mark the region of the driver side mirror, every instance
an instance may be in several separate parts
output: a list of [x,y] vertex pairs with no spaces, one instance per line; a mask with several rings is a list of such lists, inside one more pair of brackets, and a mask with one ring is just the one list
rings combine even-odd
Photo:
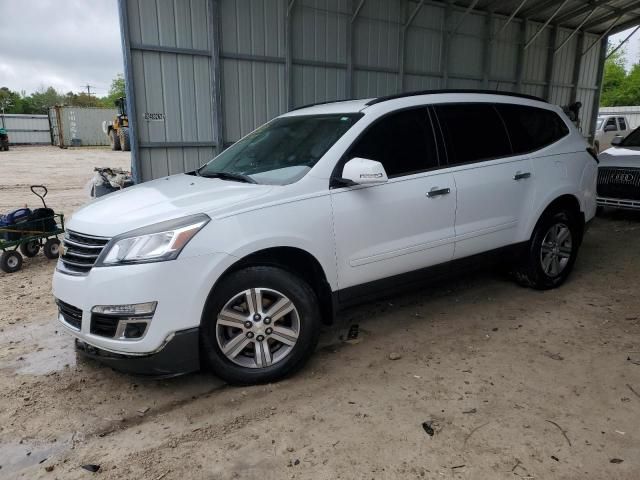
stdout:
[[613,131],[617,131],[617,130],[616,126],[612,125],[607,125],[604,127],[604,131],[606,132]]
[[356,157],[348,161],[344,166],[342,175],[342,179],[346,184],[355,185],[374,185],[386,183],[388,181],[388,177],[384,168],[380,162],[363,158]]
[[618,146],[621,144],[624,139],[624,137],[618,135],[613,138],[610,143],[611,143],[612,146]]

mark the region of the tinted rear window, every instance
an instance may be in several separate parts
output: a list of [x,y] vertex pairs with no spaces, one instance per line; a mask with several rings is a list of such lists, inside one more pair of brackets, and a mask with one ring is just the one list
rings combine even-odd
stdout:
[[492,104],[485,103],[481,104],[458,104],[438,105],[434,107],[437,114],[446,144],[448,160],[449,164],[458,164],[508,156],[512,154],[510,143],[503,122]]
[[497,104],[496,108],[502,117],[507,128],[513,148],[515,154],[522,154],[540,149],[557,141],[569,133],[569,129],[563,120],[553,111],[529,106],[506,104]]

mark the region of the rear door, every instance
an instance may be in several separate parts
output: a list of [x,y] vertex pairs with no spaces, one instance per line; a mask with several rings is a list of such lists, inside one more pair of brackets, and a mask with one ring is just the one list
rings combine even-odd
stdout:
[[[358,186],[334,188],[331,193],[339,286],[341,290],[446,262],[452,259],[454,244],[454,223],[456,204],[455,185],[451,174],[440,169],[434,132],[426,106],[389,114],[374,122],[354,143],[342,161],[357,157],[380,161],[383,165],[389,178],[388,183],[372,186]],[[358,292],[351,290],[351,295],[358,296]],[[385,287],[377,284],[370,287]]]
[[460,258],[488,251],[517,242],[517,231],[519,224],[525,220],[533,199],[534,185],[530,160],[526,154],[514,155],[505,125],[495,106],[489,103],[440,104],[434,107],[446,145],[448,163],[453,174],[457,192],[457,203],[455,227],[456,240],[454,258]]

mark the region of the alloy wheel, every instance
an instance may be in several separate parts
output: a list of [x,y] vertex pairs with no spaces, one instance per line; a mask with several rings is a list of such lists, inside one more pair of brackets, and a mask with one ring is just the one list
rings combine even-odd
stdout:
[[238,365],[249,368],[265,368],[282,361],[291,353],[297,342],[300,331],[300,318],[293,302],[284,294],[275,290],[266,288],[253,288],[238,293],[227,302],[218,314],[216,321],[216,336],[219,347],[226,358]]
[[547,276],[552,277],[557,277],[564,271],[571,257],[573,244],[571,232],[568,226],[563,223],[556,223],[549,228],[542,241],[540,253],[540,260],[542,269]]

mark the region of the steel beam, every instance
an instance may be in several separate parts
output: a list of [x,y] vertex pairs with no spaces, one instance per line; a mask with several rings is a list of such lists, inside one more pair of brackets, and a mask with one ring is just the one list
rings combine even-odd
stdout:
[[528,8],[521,12],[521,18],[530,18],[533,14],[537,14],[556,5],[557,5],[557,0],[543,0],[530,4]]
[[442,34],[441,59],[441,69],[442,73],[441,88],[445,89],[448,88],[449,76],[449,65],[450,61],[449,57],[450,53],[450,44],[452,37],[449,33],[449,25],[451,21],[453,6],[452,0],[447,0],[446,3],[444,15],[444,22]]
[[[424,4],[424,0],[421,0],[412,11],[400,30],[399,47],[399,69],[398,76],[399,74],[398,88],[399,92],[404,92],[404,86],[406,54],[406,38],[408,29]],[[405,5],[405,8],[408,7],[408,1]]]
[[629,29],[627,28],[632,28],[640,24],[640,13],[633,18],[624,22],[620,23],[613,29],[610,32],[611,35],[622,32],[623,31]]
[[555,62],[554,63],[555,54],[554,56],[555,44],[557,43],[558,31],[558,25],[553,25],[548,45],[547,57],[545,75],[545,85],[543,97],[548,101],[551,102],[552,86]]
[[573,103],[577,101],[581,66],[583,57],[580,54],[584,47],[585,36],[584,32],[580,31],[577,37],[572,78],[572,85],[571,102]]
[[611,1],[612,0],[595,0],[587,3],[583,6],[572,10],[558,17],[556,21],[560,25],[566,22],[566,21],[575,19],[581,15],[590,11]]
[[561,44],[555,49],[554,54],[557,54],[573,37],[583,26],[588,20],[595,12],[598,8],[599,7],[596,7],[585,18]]
[[640,25],[638,25],[623,41],[610,52],[607,54],[605,60],[607,59],[620,49],[640,28]]
[[[136,104],[131,53],[131,49],[127,8],[127,0],[118,0],[118,12],[119,16],[125,78],[126,105],[128,116],[129,131],[131,154],[131,170],[133,181],[138,184],[141,180],[141,168],[139,151],[138,146],[138,124],[136,110]],[[58,130],[60,142],[63,142],[62,129],[62,122],[58,116]]]
[[611,20],[615,19],[619,20],[622,16],[628,13],[631,13],[635,10],[640,10],[640,4],[637,0],[633,0],[632,3],[625,6],[621,8],[618,8],[616,12],[601,18],[597,19],[592,22],[585,25],[584,29],[588,30],[596,26],[607,22]]
[[292,37],[292,16],[295,0],[290,0],[287,4],[287,10],[285,16],[285,80],[286,102],[287,110],[291,110],[294,106],[293,83],[293,77],[292,58],[293,54]]
[[360,0],[356,8],[351,17],[350,23],[354,23],[358,16],[363,6],[364,6],[365,0]]
[[223,124],[222,101],[222,83],[221,79],[222,73],[220,63],[220,46],[221,42],[220,33],[220,7],[219,0],[209,0],[209,30],[211,50],[211,59],[210,63],[211,73],[212,105],[213,111],[213,136],[216,147],[216,153],[221,153],[223,149]]
[[606,38],[608,38],[608,36],[610,32],[616,25],[621,18],[622,18],[623,14],[621,14],[607,29],[604,33],[602,33],[600,37],[596,40],[584,51],[583,51],[581,55],[585,55],[599,42]]
[[593,142],[597,119],[602,87],[604,72],[605,57],[608,44],[608,38],[605,34],[600,41],[600,49],[597,78],[597,83],[599,87],[596,91],[594,97],[589,128],[589,138],[592,144]]
[[494,17],[493,11],[489,11],[485,17],[485,38],[483,44],[482,68],[483,78],[483,88],[488,89],[489,87],[489,80],[491,67],[492,53],[491,42],[492,44],[492,36]]
[[[458,23],[452,31],[451,34],[454,35],[456,34],[462,25],[465,19],[468,15],[475,7],[479,1],[480,0],[473,0],[472,2],[466,9],[459,20]],[[423,1],[422,1],[420,6],[422,5]]]
[[518,51],[516,61],[516,86],[518,92],[522,93],[523,89],[523,76],[524,64],[526,55],[526,51],[524,47],[526,39],[526,34],[528,22],[526,18],[521,21],[520,27],[518,43]]
[[497,38],[506,28],[513,20],[520,10],[526,3],[529,0],[522,0],[520,4],[518,6],[511,14],[508,18],[507,20],[496,35]]
[[536,32],[531,38],[525,45],[525,50],[531,45],[542,32],[569,1],[570,0],[564,0],[558,7],[554,12]]

